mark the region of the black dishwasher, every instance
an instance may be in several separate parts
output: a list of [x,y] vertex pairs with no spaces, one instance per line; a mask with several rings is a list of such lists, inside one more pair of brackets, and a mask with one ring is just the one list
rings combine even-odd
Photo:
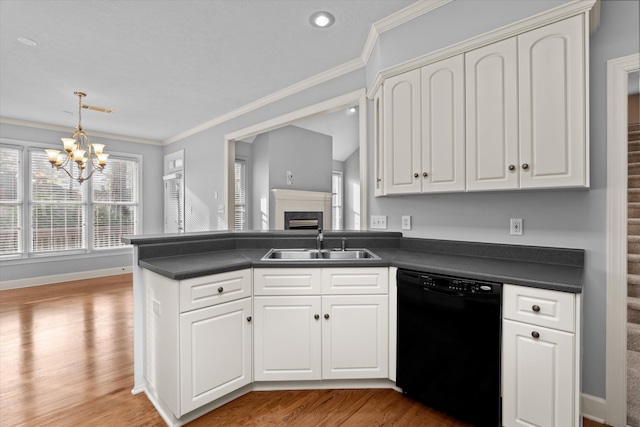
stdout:
[[432,408],[446,413],[460,420],[479,426],[501,426],[500,350],[501,346],[501,306],[502,284],[399,269],[397,275],[398,297],[397,384],[407,396]]

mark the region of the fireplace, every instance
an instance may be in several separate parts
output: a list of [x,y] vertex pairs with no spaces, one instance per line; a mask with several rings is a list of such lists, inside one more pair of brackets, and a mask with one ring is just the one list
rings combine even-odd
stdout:
[[276,230],[295,229],[331,229],[331,206],[332,194],[329,192],[322,192],[279,189],[271,190],[273,197],[273,206],[272,217],[275,223],[271,226]]
[[284,211],[284,226],[286,230],[291,229],[323,229],[323,212],[319,211],[313,212]]

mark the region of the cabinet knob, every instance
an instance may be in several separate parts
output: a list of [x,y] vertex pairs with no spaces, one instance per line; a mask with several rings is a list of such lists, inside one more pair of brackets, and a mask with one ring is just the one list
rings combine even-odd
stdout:
[[514,171],[515,169],[515,165],[509,165],[508,167],[509,171]]
[[217,289],[219,293],[222,293],[224,291],[223,287],[220,287]]
[[252,317],[250,316],[248,316],[247,319],[248,322],[251,322],[252,321]]
[[419,177],[419,174],[418,173],[414,173],[414,177],[417,178]]
[[314,317],[317,321],[320,317],[319,314],[315,314]]
[[529,167],[530,166],[526,163],[524,163],[523,165],[522,163],[522,168],[523,170],[527,170]]
[[424,178],[428,177],[428,173],[427,172],[423,172],[423,177],[426,177]]
[[328,318],[330,317],[328,313],[326,314],[324,314],[324,318],[326,319],[330,319]]
[[535,312],[539,312],[540,310],[540,306],[536,305],[534,305],[533,304],[532,309]]
[[540,336],[540,335],[537,331],[533,331],[531,334],[533,338],[534,338],[538,339]]

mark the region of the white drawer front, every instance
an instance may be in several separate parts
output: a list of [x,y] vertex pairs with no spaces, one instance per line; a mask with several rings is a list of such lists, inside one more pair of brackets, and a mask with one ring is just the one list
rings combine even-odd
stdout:
[[180,282],[180,312],[184,312],[246,297],[251,296],[251,269],[244,269],[246,270],[235,271],[182,280]]
[[254,295],[319,295],[321,290],[321,268],[268,268],[266,269],[254,269]]
[[389,269],[385,267],[377,267],[375,268],[326,268],[322,269],[322,290],[323,294],[388,294],[388,285]]
[[504,285],[503,292],[503,318],[524,322],[570,332],[575,332],[575,295],[571,293],[511,285]]

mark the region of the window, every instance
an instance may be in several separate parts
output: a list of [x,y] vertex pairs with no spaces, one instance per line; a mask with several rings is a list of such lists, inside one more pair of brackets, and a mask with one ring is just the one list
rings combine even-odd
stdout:
[[103,249],[124,246],[119,237],[135,233],[137,202],[137,178],[138,174],[137,167],[137,162],[129,159],[110,158],[108,166],[102,173],[94,174],[92,179],[93,245],[94,249]]
[[[89,252],[127,246],[120,242],[122,235],[135,234],[139,209],[138,204],[138,159],[114,155],[110,157],[108,164],[102,173],[97,172],[81,185],[63,171],[52,168],[42,147],[26,143],[27,149],[6,145],[0,145],[0,244],[0,256],[25,257],[32,255],[56,255],[61,252]],[[29,225],[24,233],[22,223]]]
[[30,251],[34,253],[51,252],[85,249],[86,245],[85,232],[86,186],[81,186],[77,181],[72,179],[62,170],[58,171],[49,164],[46,154],[42,149],[29,149],[30,192],[31,198],[30,209]]
[[337,171],[333,171],[332,176],[332,230],[340,230],[344,227],[342,225],[343,207],[343,177],[342,172]]
[[235,164],[235,225],[234,223],[235,230],[247,230],[247,216],[246,191],[247,187],[246,182],[246,161],[238,159],[236,159]]
[[22,228],[21,224],[22,212],[22,177],[20,163],[22,152],[21,148],[0,146],[0,252],[0,256],[19,254],[22,250],[21,246],[22,240]]

